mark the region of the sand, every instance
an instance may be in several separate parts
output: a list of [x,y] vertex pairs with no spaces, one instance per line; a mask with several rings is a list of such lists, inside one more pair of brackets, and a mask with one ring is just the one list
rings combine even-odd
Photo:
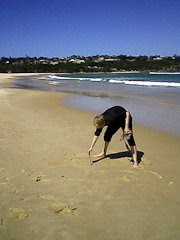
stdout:
[[[71,108],[63,105],[61,100],[68,96],[67,94],[10,88],[12,79],[7,75],[0,74],[1,87],[0,92],[0,191],[0,239],[5,240],[25,240],[37,239],[50,240],[58,239],[65,240],[97,240],[105,239],[121,240],[136,239],[161,240],[170,239],[175,240],[180,238],[179,224],[180,220],[179,207],[180,194],[179,189],[179,181],[180,139],[160,132],[134,125],[135,136],[141,160],[138,169],[133,169],[130,157],[123,143],[119,141],[120,132],[114,136],[109,148],[109,155],[106,159],[96,162],[90,167],[87,151],[90,145],[94,131],[92,121],[94,114]],[[99,153],[103,143],[103,134],[94,149],[94,154]],[[17,76],[12,74],[10,77]]]

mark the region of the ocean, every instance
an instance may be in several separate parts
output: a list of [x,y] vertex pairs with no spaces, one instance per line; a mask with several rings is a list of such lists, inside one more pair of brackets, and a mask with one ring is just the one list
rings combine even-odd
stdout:
[[83,73],[79,74],[46,74],[42,76],[21,78],[14,84],[18,87],[40,89],[48,91],[60,91],[74,93],[74,94],[64,100],[65,104],[87,111],[90,111],[98,114],[104,111],[108,108],[114,105],[121,105],[131,112],[134,122],[145,126],[163,131],[180,137],[180,73],[156,73],[152,72],[148,73],[136,73],[99,73],[87,74]]

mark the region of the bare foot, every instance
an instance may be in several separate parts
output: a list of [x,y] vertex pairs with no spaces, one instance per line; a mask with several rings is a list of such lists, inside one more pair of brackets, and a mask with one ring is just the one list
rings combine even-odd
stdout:
[[95,158],[101,158],[99,157],[103,158],[107,155],[103,153],[105,152],[100,152],[102,153],[92,156]]
[[133,166],[133,168],[138,168],[138,164],[136,163],[134,163]]

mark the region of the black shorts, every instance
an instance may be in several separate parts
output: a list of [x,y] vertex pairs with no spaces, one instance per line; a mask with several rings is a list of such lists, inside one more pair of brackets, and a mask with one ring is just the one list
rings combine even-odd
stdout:
[[[124,125],[114,124],[112,124],[108,125],[108,126],[104,135],[104,141],[109,142],[111,141],[112,136],[116,133],[119,128],[122,128],[123,132],[125,127],[125,122]],[[133,135],[134,134],[132,134],[129,140],[128,141],[128,142],[130,146],[134,146],[136,145],[135,142]],[[132,132],[132,116],[130,119],[129,127]]]

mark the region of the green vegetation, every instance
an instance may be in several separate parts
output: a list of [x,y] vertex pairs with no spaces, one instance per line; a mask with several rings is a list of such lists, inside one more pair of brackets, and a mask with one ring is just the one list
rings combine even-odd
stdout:
[[115,56],[101,55],[85,57],[81,56],[76,56],[75,55],[65,58],[54,58],[38,57],[40,58],[26,56],[21,58],[4,57],[0,58],[0,72],[3,73],[11,72],[14,73],[27,73],[31,72],[38,73],[42,72],[47,73],[53,72],[54,73],[60,73],[87,72],[104,72],[127,71],[153,71],[180,72],[180,56],[175,55],[171,57],[153,56],[131,56],[121,55]]

